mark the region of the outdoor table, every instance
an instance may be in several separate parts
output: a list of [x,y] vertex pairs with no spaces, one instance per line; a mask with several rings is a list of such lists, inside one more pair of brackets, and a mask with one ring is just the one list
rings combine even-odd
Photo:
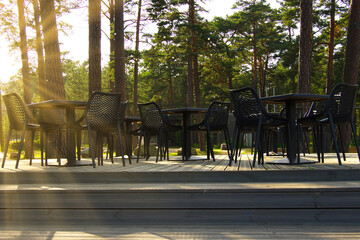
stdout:
[[183,126],[184,132],[183,130],[182,149],[183,153],[185,157],[185,160],[191,160],[191,145],[192,147],[191,140],[191,135],[189,131],[187,131],[188,126],[192,125],[191,124],[191,115],[193,114],[204,113],[209,109],[205,108],[199,108],[185,107],[183,108],[163,109],[162,112],[168,114],[182,114],[183,118]]
[[[36,103],[28,104],[28,107],[33,108],[50,108],[65,109],[66,113],[66,122],[68,126],[75,121],[75,109],[84,109],[87,103],[86,101],[77,101],[57,100],[49,100]],[[65,166],[77,166],[92,165],[92,163],[84,163],[76,160],[76,153],[75,148],[76,150],[75,132],[68,127],[67,130],[68,134],[67,135],[67,162]]]
[[[328,99],[328,95],[307,94],[301,93],[293,93],[291,94],[277,95],[269,97],[265,97],[261,98],[261,101],[266,104],[278,104],[285,103],[286,111],[286,117],[289,121],[289,134],[290,138],[286,140],[287,142],[287,158],[282,159],[280,160],[276,160],[269,163],[284,164],[296,164],[296,152],[297,154],[296,146],[297,142],[296,141],[297,132],[296,121],[296,104],[301,103],[317,101],[323,101]],[[301,159],[300,163],[314,163],[309,161],[308,161]]]

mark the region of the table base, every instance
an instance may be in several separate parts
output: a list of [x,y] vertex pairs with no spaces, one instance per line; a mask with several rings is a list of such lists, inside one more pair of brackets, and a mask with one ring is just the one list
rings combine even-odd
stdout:
[[[268,164],[281,164],[290,165],[290,162],[288,158],[281,158],[283,159],[274,160],[269,162],[265,162]],[[300,163],[297,162],[297,160],[291,165],[304,164],[313,164],[318,162],[314,161],[313,161],[305,159],[300,158]]]
[[89,166],[93,166],[92,162],[84,161],[74,161],[76,162],[69,164],[71,163],[67,162],[66,163],[61,165],[57,164],[49,164],[46,166],[55,167],[72,167]]

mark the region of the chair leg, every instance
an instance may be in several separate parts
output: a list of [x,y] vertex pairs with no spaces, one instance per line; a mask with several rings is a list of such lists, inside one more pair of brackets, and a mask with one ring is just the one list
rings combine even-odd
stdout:
[[240,157],[239,161],[241,161],[242,152],[241,154],[243,143],[244,145],[245,135],[245,131],[246,130],[242,131],[241,135],[241,139],[239,147],[239,157]]
[[[238,132],[238,128],[236,124],[237,123],[235,123],[233,135],[233,139],[232,140],[233,144],[231,146],[231,153],[233,157],[234,155],[234,148],[235,150],[238,142],[238,136],[237,138]],[[232,157],[229,161],[229,166],[233,165],[232,164],[233,159],[234,160]],[[235,162],[236,164],[236,155],[235,157]]]
[[207,152],[207,160],[210,160],[210,154],[211,156],[210,149],[210,144],[208,134],[206,135],[207,143],[207,150],[206,148]]
[[6,158],[9,145],[10,142],[12,129],[10,127],[9,129],[8,135],[7,137],[7,141],[5,146],[3,158],[2,163],[2,168],[4,168]]
[[343,140],[341,132],[340,126],[338,123],[337,125],[340,139],[340,144],[342,151],[344,161],[346,161],[346,158],[344,148]]
[[34,139],[35,131],[32,130],[31,132],[31,136],[30,149],[30,158],[29,165],[32,165],[33,155],[33,147],[34,143],[33,145]]
[[159,131],[158,138],[158,149],[156,158],[156,162],[158,162],[158,159],[159,155],[162,145],[162,128],[161,126]]
[[90,126],[88,120],[87,122],[88,130],[89,146],[91,152],[93,167],[94,169],[96,166],[94,154],[94,151],[93,146],[92,139]]
[[230,137],[228,128],[227,127],[224,131],[225,138],[227,147],[228,156],[231,161],[232,158],[232,153],[231,149],[232,149]]
[[208,141],[208,145],[210,149],[211,156],[213,159],[213,161],[215,161],[215,157],[214,153],[213,148],[211,137],[211,133],[208,126],[207,125],[206,132],[207,130]]
[[[141,146],[142,136],[141,132],[139,138],[138,143],[138,147],[137,160],[137,164],[139,161],[140,152]],[[144,156],[145,154],[145,140],[144,142]]]
[[261,133],[261,128],[262,116],[260,116],[258,124],[257,132],[256,136],[255,145],[254,155],[253,162],[253,167],[255,167],[256,161],[256,156],[259,146],[260,137]]
[[320,145],[319,138],[320,140],[319,130],[319,126],[314,126],[312,130],[313,134],[313,149],[314,151],[314,146],[315,146],[318,158],[318,162],[320,163],[321,162],[320,157]]
[[339,165],[343,164],[341,162],[339,151],[339,149],[336,136],[335,129],[335,125],[333,121],[332,116],[333,115],[329,114],[329,120],[331,128],[331,131],[333,136],[335,147],[336,152],[338,160]]
[[[122,158],[123,165],[125,168],[125,164],[124,151],[122,141],[120,125],[119,124],[117,128],[118,132],[118,135],[120,147]],[[131,163],[131,158],[129,157],[130,165]]]
[[[95,147],[94,145],[95,151],[95,157],[96,155],[95,160],[97,157],[98,161],[98,165],[103,165],[101,164],[100,147],[100,139],[98,138],[102,138],[102,133],[98,132],[100,131],[95,131],[95,138],[94,136],[95,142]],[[102,145],[101,146],[102,148]]]
[[22,132],[21,137],[20,144],[18,152],[18,154],[15,167],[17,169],[19,164],[21,153],[22,148],[24,140],[26,129],[27,121],[25,121]]
[[300,127],[300,132],[299,132],[301,139],[301,143],[303,154],[304,158],[305,156],[306,149],[305,145],[305,141],[306,135],[304,135],[304,132],[301,126]]

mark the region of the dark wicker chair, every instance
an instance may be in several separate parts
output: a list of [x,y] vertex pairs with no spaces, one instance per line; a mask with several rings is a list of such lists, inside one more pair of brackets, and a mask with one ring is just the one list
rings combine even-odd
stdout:
[[[98,161],[98,165],[102,164],[103,157],[102,144],[102,139],[104,134],[113,133],[115,132],[119,137],[118,137],[121,153],[123,165],[125,166],[124,151],[122,141],[121,126],[123,122],[125,116],[126,108],[127,103],[121,103],[121,93],[115,93],[93,92],[90,97],[87,104],[84,112],[81,118],[76,121],[73,125],[74,128],[81,129],[86,129],[88,131],[90,150],[92,158],[93,166],[94,168],[96,166],[95,161],[95,157],[93,139],[91,133],[92,130],[96,131],[96,135],[95,139],[97,139],[95,145],[97,149]],[[86,125],[81,124],[85,119]]]
[[[158,145],[158,149],[156,159],[157,163],[159,156],[160,152],[160,159],[162,159],[162,155],[163,151],[168,157],[168,147],[167,134],[170,132],[182,131],[182,126],[173,125],[169,119],[166,115],[162,113],[161,109],[158,104],[154,102],[149,102],[151,103],[138,104],[138,107],[142,124],[140,128],[140,132],[141,132],[138,145],[140,148],[142,137],[144,136],[145,141],[143,142],[148,143],[144,147],[146,150],[148,147],[149,140],[151,136],[157,136]],[[140,150],[138,151],[137,162],[139,159]],[[163,146],[163,137],[165,137],[165,143]]]
[[[297,119],[297,133],[298,141],[297,139],[298,142],[300,137],[303,143],[304,142],[308,142],[307,137],[308,133],[312,132],[313,134],[313,146],[315,150],[316,148],[318,158],[318,162],[320,162],[321,156],[322,143],[321,138],[321,131],[322,127],[320,127],[316,120],[315,116],[324,110],[326,105],[326,101],[320,101],[318,102],[313,102],[310,107],[310,108],[304,115],[304,116]],[[299,164],[300,161],[300,147],[298,143],[298,147],[297,149],[298,155],[297,160]],[[304,154],[305,156],[305,151]]]
[[229,158],[231,158],[231,145],[229,132],[228,125],[228,118],[230,103],[215,101],[211,103],[203,120],[201,123],[194,125],[188,127],[187,130],[192,131],[205,131],[207,136],[207,159],[210,159],[210,152],[212,157],[215,162],[215,158],[211,136],[211,131],[223,131],[225,138],[227,146],[228,154]]
[[[259,155],[258,159],[258,163],[264,163],[263,150],[264,152],[264,144],[262,144],[263,134],[266,130],[268,130],[282,126],[288,126],[288,119],[271,114],[268,113],[259,98],[256,92],[253,88],[249,87],[239,89],[235,90],[230,90],[230,95],[232,103],[234,107],[234,114],[236,121],[235,127],[236,127],[232,152],[233,156],[234,150],[238,148],[239,138],[241,131],[244,133],[246,131],[257,131],[255,143],[255,146],[253,162],[253,166],[255,166],[256,160],[256,155]],[[240,146],[241,146],[243,136],[241,139]],[[232,158],[229,164],[231,165]]]
[[[107,133],[106,136],[108,142],[108,146],[107,155],[109,154],[110,159],[113,164],[114,162],[113,157],[113,153],[115,149],[114,139],[118,134],[117,132],[113,132],[111,133]],[[126,112],[128,101],[124,102],[120,102],[119,118],[121,125],[120,123],[120,127],[121,131],[124,131],[124,124],[123,124],[126,113]],[[129,162],[131,165],[131,156],[127,156],[129,157]]]
[[40,129],[40,125],[34,123],[35,121],[31,113],[18,94],[14,93],[3,95],[4,102],[6,106],[8,116],[10,125],[6,144],[3,157],[2,164],[2,168],[4,168],[5,164],[6,157],[9,145],[11,139],[11,135],[13,130],[22,132],[20,142],[16,163],[15,167],[17,170],[19,163],[20,157],[24,140],[26,130],[27,131],[31,131],[31,150],[30,165],[32,164],[33,150],[33,142],[35,131]]
[[[315,114],[311,114],[304,118],[298,120],[298,123],[303,126],[307,124],[311,124],[316,125],[320,128],[320,133],[322,132],[322,128],[326,125],[330,125],[332,136],[334,140],[335,149],[336,151],[339,165],[341,165],[341,160],[335,130],[336,125],[340,129],[339,124],[342,123],[350,123],[351,125],[359,159],[360,161],[360,154],[357,136],[353,118],[354,104],[356,95],[357,85],[351,85],[349,84],[341,83],[336,85],[332,91],[329,98],[326,103],[325,107],[320,111]],[[346,160],[345,155],[344,148],[342,142],[342,135],[340,130],[339,132],[339,136],[343,154],[344,161]],[[321,139],[317,141],[321,143],[321,147],[322,159],[323,157],[322,140]]]

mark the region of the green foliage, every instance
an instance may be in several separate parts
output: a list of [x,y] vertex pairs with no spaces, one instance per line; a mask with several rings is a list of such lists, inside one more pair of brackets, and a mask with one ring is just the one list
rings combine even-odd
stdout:
[[[147,6],[147,14],[158,27],[156,34],[143,34],[143,41],[145,37],[151,47],[136,53],[133,49],[126,49],[126,84],[127,98],[132,105],[133,93],[133,87],[134,58],[140,58],[138,93],[138,102],[156,101],[164,107],[178,107],[186,105],[188,57],[191,53],[190,44],[192,33],[196,36],[196,53],[198,58],[201,101],[201,106],[207,106],[212,100],[223,100],[228,101],[229,88],[236,88],[253,85],[254,68],[254,52],[256,48],[257,60],[256,72],[258,84],[262,73],[265,90],[276,88],[276,94],[292,92],[297,92],[299,39],[298,33],[299,19],[299,0],[289,0],[279,1],[281,7],[273,10],[266,0],[236,1],[234,14],[223,17],[215,17],[212,21],[204,20],[197,13],[195,25],[190,26],[188,16],[188,1],[178,0],[151,0]],[[315,93],[324,93],[327,75],[327,68],[329,29],[329,8],[330,0],[319,0],[314,2],[314,36],[312,80],[311,91]],[[70,100],[87,100],[89,95],[88,90],[88,63],[63,59],[63,72],[66,94],[66,98]],[[348,7],[348,1],[336,1],[336,23],[333,85],[341,81],[344,61]],[[2,10],[0,20],[0,32],[5,34],[10,32],[9,28],[16,32],[15,24],[8,24],[12,21],[17,21],[10,9],[0,3]],[[103,66],[102,77],[102,91],[109,91],[109,83],[115,79],[111,61]],[[83,5],[86,1],[57,1],[58,14],[68,13],[72,9]],[[1,87],[3,92],[16,92],[22,94],[20,74]],[[33,88],[34,92],[33,101],[38,99],[36,68],[32,66]],[[135,6],[136,2],[129,1],[128,6]],[[137,14],[129,8],[128,14]],[[201,11],[200,7],[196,4],[196,10]],[[130,33],[127,38],[135,38]]]
[[87,101],[89,95],[88,88],[89,90],[88,83],[88,61],[81,64],[77,61],[67,60],[63,60],[63,69],[64,75],[63,73],[66,95],[66,99],[71,100],[80,100]]

